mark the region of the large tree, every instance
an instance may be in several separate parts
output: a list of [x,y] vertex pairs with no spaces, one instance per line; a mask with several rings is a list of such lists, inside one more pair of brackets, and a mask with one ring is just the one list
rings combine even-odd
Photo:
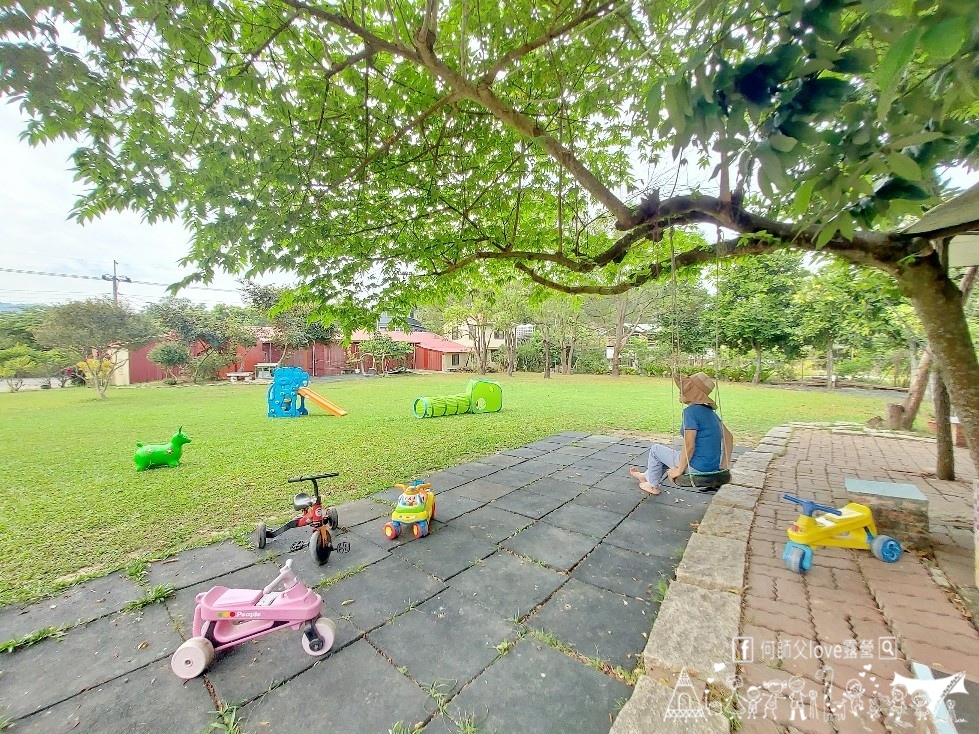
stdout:
[[761,377],[763,352],[778,349],[791,354],[795,332],[791,310],[792,300],[806,273],[799,255],[791,252],[778,252],[762,257],[742,259],[725,265],[717,284],[716,313],[720,342],[741,351],[751,351],[756,359],[752,382],[757,384]]
[[50,307],[46,310],[43,320],[33,331],[36,340],[45,347],[65,350],[80,356],[79,366],[86,372],[86,378],[97,391],[101,398],[105,398],[114,373],[128,362],[128,351],[142,347],[159,335],[159,328],[150,318],[108,298],[97,298]]
[[[622,293],[670,270],[714,258],[705,248],[670,252],[663,234],[679,226],[708,222],[739,234],[716,246],[718,256],[764,253],[786,246],[827,252],[889,272],[915,305],[968,435],[973,461],[979,466],[979,367],[955,284],[948,276],[937,239],[976,224],[951,225],[928,240],[902,232],[902,217],[918,215],[945,195],[938,173],[948,166],[976,162],[979,49],[979,5],[963,0],[893,4],[871,0],[749,0],[739,3],[577,1],[437,4],[390,0],[349,5],[310,0],[127,2],[40,0],[0,10],[0,94],[21,100],[33,143],[66,136],[80,141],[73,161],[88,189],[75,211],[82,220],[112,209],[135,208],[152,220],[182,217],[195,237],[187,259],[205,279],[217,271],[296,271],[302,290],[335,310],[383,307],[399,313],[434,276],[464,273],[484,262],[508,262],[540,284],[574,293]],[[632,174],[634,151],[647,158],[668,147],[677,163],[716,163],[717,194],[642,187]]]

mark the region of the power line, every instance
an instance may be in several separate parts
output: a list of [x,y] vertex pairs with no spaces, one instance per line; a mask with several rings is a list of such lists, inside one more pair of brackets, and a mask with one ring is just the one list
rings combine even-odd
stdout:
[[[0,272],[19,274],[35,275],[53,277],[59,277],[92,280],[112,280],[114,276],[95,276],[30,270],[22,269],[4,268],[0,267]],[[191,290],[199,290],[230,293],[239,293],[234,289],[227,289],[205,286],[200,286],[188,285],[183,288]],[[167,288],[172,284],[124,279],[120,277],[120,282],[128,282],[132,284],[154,286]]]

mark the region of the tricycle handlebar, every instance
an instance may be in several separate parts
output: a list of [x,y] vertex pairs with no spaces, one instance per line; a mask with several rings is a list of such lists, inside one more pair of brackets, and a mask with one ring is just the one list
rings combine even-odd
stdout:
[[323,473],[325,474],[311,475],[307,475],[291,478],[287,480],[290,483],[305,481],[314,481],[318,479],[337,477],[339,473]]
[[828,506],[819,504],[810,500],[804,500],[788,494],[783,494],[782,498],[800,505],[803,514],[812,517],[815,511],[820,511],[839,516],[843,514],[841,510]]

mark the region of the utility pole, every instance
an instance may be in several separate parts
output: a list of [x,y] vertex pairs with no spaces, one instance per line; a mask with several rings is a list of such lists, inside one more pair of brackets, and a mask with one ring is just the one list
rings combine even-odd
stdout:
[[118,286],[119,282],[131,283],[132,282],[130,278],[126,276],[117,276],[117,268],[118,262],[113,259],[113,273],[111,276],[107,274],[102,275],[102,280],[112,282],[112,291],[114,304],[118,304]]

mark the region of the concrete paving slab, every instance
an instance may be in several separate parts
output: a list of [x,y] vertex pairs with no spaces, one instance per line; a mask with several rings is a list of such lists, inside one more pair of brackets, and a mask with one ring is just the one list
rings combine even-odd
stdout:
[[[368,634],[368,639],[398,667],[407,666],[408,675],[425,689],[434,684],[443,695],[454,693],[471,681],[499,655],[498,646],[515,639],[519,632],[517,627],[497,613],[471,601],[455,590],[449,588],[412,610]],[[419,640],[424,640],[424,651],[419,646]]]
[[682,529],[659,523],[650,523],[634,517],[628,517],[606,536],[605,542],[625,549],[647,554],[669,557],[679,557],[687,543],[692,532],[691,528]]
[[3,656],[3,703],[7,708],[3,715],[13,718],[19,718],[41,710],[162,658],[169,657],[183,641],[171,625],[163,604],[154,604],[143,608],[138,613],[116,614],[72,629],[59,639],[49,638],[29,647]]
[[569,571],[597,545],[598,540],[576,532],[544,523],[536,523],[503,542],[502,546],[532,560],[541,562],[558,571]]
[[324,615],[333,618],[348,618],[359,629],[366,632],[384,623],[390,618],[403,613],[445,589],[446,584],[399,558],[391,557],[369,567],[362,572],[338,582],[324,591]]
[[220,543],[185,551],[169,558],[149,564],[145,580],[150,587],[165,584],[177,589],[193,585],[251,565],[257,562],[265,554],[254,550],[248,550],[230,541],[225,541]]
[[321,661],[289,682],[239,710],[245,733],[256,734],[267,732],[347,732],[382,733],[391,731],[399,721],[409,729],[426,718],[426,707],[430,701],[425,692],[388,662],[364,639]]
[[479,461],[480,463],[503,468],[506,468],[521,464],[525,459],[521,457],[514,456],[503,452],[483,457]]
[[631,671],[639,661],[660,605],[612,593],[572,578],[524,622],[530,628],[548,630],[583,656],[601,659]]
[[569,465],[552,474],[551,477],[558,480],[588,486],[592,486],[608,475],[609,472],[601,471],[596,469],[584,468],[577,464]]
[[657,584],[662,580],[669,581],[673,577],[675,561],[662,556],[649,556],[602,543],[571,573],[572,577],[610,591],[628,596],[646,600],[654,600],[657,595]]
[[591,433],[572,431],[564,431],[545,440],[554,441],[563,441],[566,443],[574,443],[579,441],[592,435]]
[[345,647],[362,637],[363,633],[350,622],[339,617],[324,615],[332,619],[338,628],[331,651],[323,658],[309,656],[301,647],[301,631],[284,629],[220,653],[206,672],[206,676],[220,701],[239,704],[256,699],[274,687],[286,682],[310,668],[319,660],[328,660]]
[[578,496],[577,504],[600,509],[625,516],[633,511],[643,499],[641,491],[637,490],[628,494],[595,488],[590,488]]
[[12,731],[18,734],[105,734],[109,732],[125,732],[129,734],[157,734],[162,730],[173,732],[203,732],[214,719],[215,708],[202,677],[185,683],[172,674],[168,658],[157,661],[90,689],[41,712],[17,721]]
[[651,498],[642,503],[629,518],[646,523],[664,525],[678,530],[689,531],[693,530],[691,523],[698,524],[702,521],[705,514],[706,507],[701,504],[679,503],[657,503]]
[[638,486],[638,482],[628,474],[628,469],[635,464],[630,464],[625,465],[625,469],[613,473],[594,483],[595,488],[622,493],[635,494],[641,492]]
[[445,468],[445,472],[456,474],[467,478],[471,481],[475,479],[481,478],[500,470],[499,466],[487,464],[479,462],[471,462],[467,463]]
[[338,520],[341,528],[349,528],[366,522],[370,522],[390,513],[390,507],[385,504],[381,504],[369,498],[365,498],[336,506]]
[[[350,543],[353,548],[353,538],[359,537],[367,542],[379,545],[386,553],[396,548],[407,544],[419,542],[423,543],[428,542],[426,538],[436,533],[445,526],[445,523],[437,519],[429,522],[429,536],[415,539],[411,525],[403,525],[399,536],[392,540],[387,538],[384,532],[384,525],[391,517],[379,519],[375,524],[363,524],[352,529]],[[436,515],[441,516],[440,507],[436,502]],[[334,562],[331,555],[330,563]]]
[[534,522],[531,518],[491,506],[483,506],[451,521],[452,526],[466,531],[480,538],[484,538],[494,544],[499,544],[505,539]]
[[[533,459],[518,466],[521,473],[530,475],[537,479],[546,477],[559,469],[560,466],[552,462]],[[548,457],[548,454],[543,455]]]
[[538,479],[525,488],[545,495],[564,498],[570,500],[578,496],[588,488],[579,484],[566,482],[547,476]]
[[569,498],[537,492],[529,488],[519,489],[494,501],[493,506],[538,520],[545,515],[569,501]]
[[623,515],[582,504],[577,498],[547,515],[543,522],[587,535],[599,539],[603,538],[616,526],[622,521]]
[[519,458],[532,459],[550,451],[550,449],[538,448],[530,448],[529,446],[519,447],[520,448],[511,449],[501,452],[505,455],[511,455]]
[[568,467],[573,470],[592,470],[600,472],[606,475],[616,471],[626,464],[628,460],[624,457],[608,458],[603,457],[596,454],[596,455],[585,457]]
[[483,506],[485,503],[481,502],[449,492],[444,492],[436,496],[436,517],[439,522],[446,523],[466,513]]
[[493,475],[493,482],[518,489],[531,483],[538,478],[535,474],[529,473],[522,471],[517,468],[508,468],[500,471]]
[[566,576],[505,552],[498,552],[453,578],[450,583],[453,588],[469,600],[477,602],[508,619],[522,617],[547,598],[567,580]]
[[449,490],[466,483],[471,480],[469,478],[458,474],[446,471],[440,471],[422,477],[423,481],[431,484],[431,490],[437,494]]
[[602,448],[616,444],[618,440],[614,437],[601,435],[588,435],[575,440],[573,444],[580,446],[598,448]]
[[608,730],[610,719],[632,692],[628,686],[531,639],[525,638],[481,675],[449,703],[449,713],[457,721],[466,720],[474,724],[479,731],[495,734],[524,734],[528,732],[599,732]]
[[566,457],[572,460],[568,463],[573,463],[582,457],[588,456],[597,452],[598,448],[585,447],[578,445],[568,445],[559,448],[553,451],[552,455],[560,457]]
[[[313,585],[357,566],[370,565],[387,557],[389,549],[387,540],[383,534],[383,518],[355,526],[353,530],[346,532],[338,531],[333,533],[333,542],[334,550],[325,564],[319,566],[312,558],[307,545],[291,552],[291,535],[295,534],[295,539],[308,543],[309,533],[302,528],[283,535],[282,540],[289,541],[276,548],[272,543],[266,549],[282,550],[275,558],[275,562],[280,566],[289,558],[293,558],[293,566],[299,578],[308,585]],[[278,543],[279,537],[274,540]]]
[[60,591],[55,595],[30,605],[21,607],[15,606],[0,608],[0,642],[21,638],[37,630],[51,626],[62,627],[91,621],[120,610],[128,603],[143,596],[143,588],[121,571],[104,577],[88,581]]
[[569,444],[574,440],[573,438],[553,436],[546,439],[526,444],[522,447],[523,449],[540,450],[550,452]]
[[444,581],[455,575],[496,551],[496,545],[487,540],[479,538],[468,532],[450,525],[443,528],[430,543],[413,543],[402,546],[392,551],[392,555],[402,558],[427,573]]
[[573,463],[579,457],[562,455],[556,455],[553,451],[542,455],[525,463],[522,467],[527,467],[528,464],[534,467],[548,467],[547,471],[542,471],[542,475],[552,473]]
[[497,483],[484,479],[477,479],[451,490],[452,496],[462,496],[483,503],[490,502],[514,491],[515,487]]

